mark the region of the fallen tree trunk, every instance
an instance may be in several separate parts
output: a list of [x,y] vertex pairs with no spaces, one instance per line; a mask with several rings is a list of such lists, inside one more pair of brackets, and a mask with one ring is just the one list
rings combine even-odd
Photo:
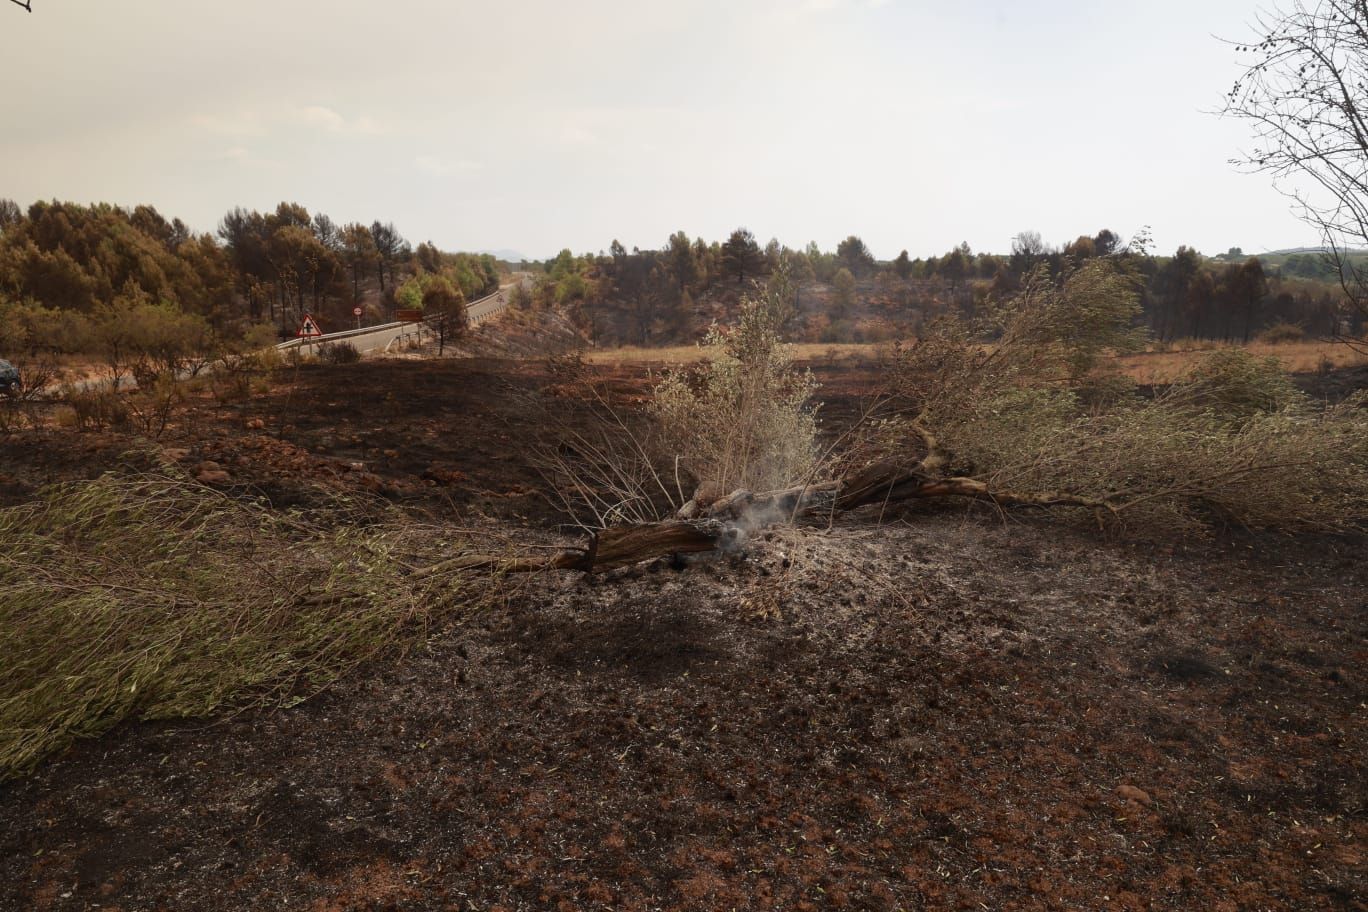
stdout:
[[728,532],[720,523],[673,520],[654,524],[640,524],[606,529],[593,536],[579,568],[588,571],[621,567],[673,553],[699,553],[714,550]]
[[552,569],[575,570],[590,572],[627,566],[671,554],[708,552],[716,549],[730,532],[722,523],[709,519],[692,521],[677,520],[611,527],[593,534],[585,547],[565,549],[547,557],[510,556],[505,554],[473,553],[462,554],[416,572],[416,576],[423,578],[446,572],[485,570],[501,573],[518,573]]
[[937,478],[929,476],[920,464],[912,469],[892,462],[875,463],[840,481],[798,487],[757,496],[745,491],[735,492],[694,514],[720,520],[750,519],[755,525],[769,525],[793,515],[814,515],[849,512],[863,506],[895,504],[911,500],[944,497],[962,497],[987,501],[1003,506],[1032,506],[1041,507],[1070,506],[1115,512],[1114,505],[1106,501],[1082,497],[1064,492],[1034,494],[995,490],[980,480],[959,476]]
[[841,483],[835,501],[835,509],[839,512],[846,512],[868,504],[895,502],[915,495],[916,489],[929,479],[920,467],[908,468],[890,461],[881,461],[866,467]]
[[703,553],[719,550],[747,532],[784,522],[800,515],[840,514],[868,505],[888,505],[918,499],[961,496],[1005,506],[1070,506],[1116,513],[1114,504],[1061,492],[1036,494],[996,491],[980,480],[964,477],[930,478],[921,465],[911,468],[891,462],[874,463],[844,480],[802,486],[759,495],[742,489],[712,500],[701,488],[673,520],[616,526],[593,533],[586,547],[565,549],[548,557],[513,557],[495,554],[463,554],[417,572],[421,578],[439,573],[481,569],[508,574],[553,569],[589,572],[618,568],[674,554]]

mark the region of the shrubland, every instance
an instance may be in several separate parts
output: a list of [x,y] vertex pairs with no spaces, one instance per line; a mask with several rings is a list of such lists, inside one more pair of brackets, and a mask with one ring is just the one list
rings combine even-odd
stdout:
[[[682,516],[723,517],[765,508],[768,522],[814,512],[841,513],[874,503],[885,509],[914,500],[965,498],[1001,509],[1046,509],[1094,523],[1109,534],[1148,538],[1179,537],[1231,525],[1294,532],[1348,532],[1368,528],[1368,398],[1361,392],[1334,403],[1316,403],[1297,390],[1276,360],[1229,348],[1208,353],[1174,383],[1143,389],[1115,369],[1116,356],[1141,349],[1148,339],[1141,322],[1141,281],[1126,258],[1093,258],[1058,275],[1041,266],[1011,295],[991,303],[974,317],[948,316],[929,325],[923,338],[897,349],[884,372],[883,391],[852,426],[819,434],[817,388],[810,375],[796,369],[779,335],[788,318],[783,280],[744,301],[734,327],[710,331],[702,365],[666,375],[638,423],[613,414],[605,439],[573,461],[561,460],[555,481],[573,486],[581,500],[593,499],[605,474],[613,474],[612,494],[600,504],[653,503],[660,518],[658,490]],[[618,466],[610,473],[586,467],[595,464]],[[599,521],[622,515],[599,509]]]
[[950,321],[901,353],[891,375],[890,411],[865,438],[878,458],[900,459],[910,472],[966,482],[962,492],[982,499],[1081,508],[1116,532],[1152,536],[1179,535],[1224,523],[1289,531],[1344,531],[1363,527],[1368,517],[1368,410],[1362,393],[1332,405],[1315,404],[1297,390],[1274,358],[1261,359],[1240,350],[1211,351],[1173,385],[1145,392],[1107,368],[1108,356],[1141,344],[1133,326],[1138,304],[1132,277],[1105,260],[1082,266],[1059,281],[1041,275],[977,326]]
[[781,340],[780,329],[789,318],[791,306],[782,281],[742,302],[735,326],[725,329],[714,325],[703,345],[713,356],[697,369],[672,372],[655,388],[651,411],[662,432],[657,445],[676,456],[694,480],[724,492],[740,488],[764,491],[787,487],[811,475],[818,459],[816,411],[810,401],[817,385],[810,373],[794,369],[790,347]]

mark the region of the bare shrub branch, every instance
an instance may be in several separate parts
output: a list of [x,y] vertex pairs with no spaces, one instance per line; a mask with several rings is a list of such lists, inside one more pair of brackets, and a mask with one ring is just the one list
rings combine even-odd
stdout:
[[1254,146],[1233,163],[1272,176],[1277,187],[1292,198],[1303,219],[1320,233],[1348,299],[1362,320],[1368,316],[1368,261],[1350,254],[1368,249],[1368,93],[1368,0],[1296,0],[1258,19],[1258,34],[1251,42],[1234,42],[1237,53],[1250,59],[1229,93],[1222,114],[1248,122],[1254,135]]

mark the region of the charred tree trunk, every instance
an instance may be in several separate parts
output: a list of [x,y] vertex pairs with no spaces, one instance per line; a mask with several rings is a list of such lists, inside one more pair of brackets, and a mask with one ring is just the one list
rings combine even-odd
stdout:
[[566,549],[548,557],[532,558],[485,554],[464,554],[420,571],[419,577],[430,576],[440,571],[487,569],[506,573],[529,572],[548,569],[576,570],[590,572],[627,566],[671,554],[708,552],[716,549],[728,532],[722,523],[710,520],[691,521],[671,520],[665,522],[611,527],[595,533],[585,547]]
[[486,569],[507,573],[557,569],[588,572],[618,568],[674,554],[713,552],[744,536],[745,531],[785,522],[797,517],[846,513],[864,506],[895,504],[917,499],[959,497],[984,501],[1003,507],[1075,507],[1093,510],[1101,517],[1118,509],[1110,502],[1059,492],[1028,494],[995,490],[981,480],[965,477],[936,477],[927,470],[940,462],[933,453],[913,468],[893,462],[877,462],[842,480],[802,486],[760,495],[742,489],[719,497],[702,487],[673,519],[652,523],[616,526],[594,533],[585,547],[563,550],[549,557],[533,558],[483,554],[462,555],[419,573],[424,576],[443,570]]

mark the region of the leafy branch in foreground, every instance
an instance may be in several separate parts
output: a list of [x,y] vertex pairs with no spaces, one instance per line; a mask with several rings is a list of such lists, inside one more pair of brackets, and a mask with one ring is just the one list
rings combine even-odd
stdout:
[[32,503],[0,510],[0,721],[0,778],[22,771],[79,737],[97,734],[125,719],[201,717],[222,708],[298,702],[364,660],[413,642],[423,622],[442,607],[478,599],[480,589],[466,578],[431,573],[420,582],[405,570],[410,554],[430,562],[447,544],[427,530],[391,522],[367,505],[338,501],[331,507],[355,513],[329,528],[244,503],[175,477],[107,475],[97,480],[52,487]]

